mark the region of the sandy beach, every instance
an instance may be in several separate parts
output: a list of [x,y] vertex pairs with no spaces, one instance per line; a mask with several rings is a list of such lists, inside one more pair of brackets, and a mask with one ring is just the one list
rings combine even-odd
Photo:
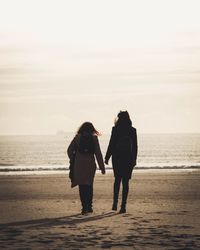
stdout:
[[111,172],[104,176],[97,174],[95,178],[94,191],[94,213],[86,216],[80,215],[80,203],[77,188],[71,189],[69,180],[66,175],[14,176],[0,176],[0,249],[102,249],[200,249],[200,224],[199,219],[200,197],[200,171],[195,171],[160,171],[156,172],[146,171],[135,171],[133,178],[130,183],[130,188],[129,199],[127,207],[127,213],[122,215],[111,210],[113,177]]

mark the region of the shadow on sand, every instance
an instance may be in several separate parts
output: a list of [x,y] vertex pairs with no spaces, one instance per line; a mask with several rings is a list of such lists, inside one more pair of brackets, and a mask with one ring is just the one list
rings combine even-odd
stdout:
[[27,227],[35,228],[33,227],[42,227],[47,226],[47,227],[63,225],[63,224],[68,225],[72,225],[99,220],[117,215],[117,213],[111,212],[107,212],[109,213],[104,213],[100,215],[95,215],[91,214],[85,215],[77,214],[69,216],[62,217],[56,218],[48,218],[33,220],[23,221],[0,224],[0,231],[5,229],[7,227],[16,227],[20,226],[28,228]]
[[[146,249],[186,249],[188,250],[199,249],[200,243],[200,235],[192,233],[192,227],[180,225],[160,224],[154,224],[158,219],[153,218],[145,219],[142,217],[137,217],[130,214],[120,215],[117,213],[110,212],[98,215],[93,214],[86,216],[78,214],[56,218],[49,218],[0,224],[0,232],[1,236],[0,241],[0,245],[1,249],[48,249],[62,249]],[[119,231],[122,224],[127,226],[125,228],[122,226],[123,230]],[[103,219],[103,223],[99,223],[97,222]],[[115,225],[110,225],[111,221]]]

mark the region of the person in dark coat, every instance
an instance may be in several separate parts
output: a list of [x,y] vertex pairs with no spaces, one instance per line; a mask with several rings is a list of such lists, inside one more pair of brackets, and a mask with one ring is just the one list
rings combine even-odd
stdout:
[[131,178],[133,169],[136,164],[138,147],[137,144],[137,134],[136,129],[132,126],[132,122],[127,111],[120,111],[115,122],[115,126],[113,127],[108,147],[105,158],[105,164],[108,164],[109,159],[112,155],[112,163],[115,180],[114,183],[114,188],[113,203],[112,210],[117,210],[118,199],[120,187],[122,181],[122,201],[121,206],[120,213],[126,213],[126,206],[129,189],[129,181]]
[[96,160],[102,173],[105,174],[105,168],[103,158],[100,147],[98,139],[99,132],[94,128],[93,124],[89,122],[84,122],[78,130],[77,134],[71,142],[67,150],[68,156],[73,163],[73,170],[70,177],[72,182],[72,187],[79,185],[79,192],[80,198],[82,205],[82,214],[91,213],[93,212],[92,206],[93,196],[93,183],[96,170],[97,167]]

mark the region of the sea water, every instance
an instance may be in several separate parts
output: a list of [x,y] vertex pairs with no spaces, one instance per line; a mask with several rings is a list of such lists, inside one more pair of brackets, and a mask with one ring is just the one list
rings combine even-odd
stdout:
[[[67,171],[69,164],[69,162],[66,151],[68,146],[74,135],[73,133],[65,133],[67,134],[55,135],[42,135],[10,136],[0,136],[0,174],[6,174],[34,173],[38,172],[43,173],[58,173],[61,171]],[[200,134],[138,134],[138,157],[136,169],[196,169],[200,168]],[[101,135],[99,140],[103,156],[105,156],[110,137],[109,135]],[[107,168],[111,170],[111,160]]]

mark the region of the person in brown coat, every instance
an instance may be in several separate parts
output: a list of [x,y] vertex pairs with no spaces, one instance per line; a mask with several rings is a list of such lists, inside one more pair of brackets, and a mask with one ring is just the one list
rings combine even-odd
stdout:
[[105,167],[100,147],[98,139],[99,132],[96,130],[91,122],[86,122],[82,124],[73,140],[71,142],[68,148],[67,152],[70,159],[73,163],[71,167],[73,170],[71,174],[72,187],[79,185],[79,193],[82,206],[82,214],[91,213],[93,212],[92,206],[93,194],[93,183],[96,170],[97,166],[96,163],[96,159],[102,174],[105,174]]
[[132,122],[127,111],[120,111],[116,120],[115,125],[112,129],[111,137],[106,154],[105,159],[105,164],[107,164],[112,155],[112,162],[115,180],[114,182],[113,203],[112,210],[117,210],[117,206],[120,187],[120,183],[122,182],[122,201],[121,206],[120,213],[126,213],[126,206],[129,189],[129,181],[131,178],[133,169],[136,164],[138,147],[137,142],[137,134],[136,129],[132,126]]

